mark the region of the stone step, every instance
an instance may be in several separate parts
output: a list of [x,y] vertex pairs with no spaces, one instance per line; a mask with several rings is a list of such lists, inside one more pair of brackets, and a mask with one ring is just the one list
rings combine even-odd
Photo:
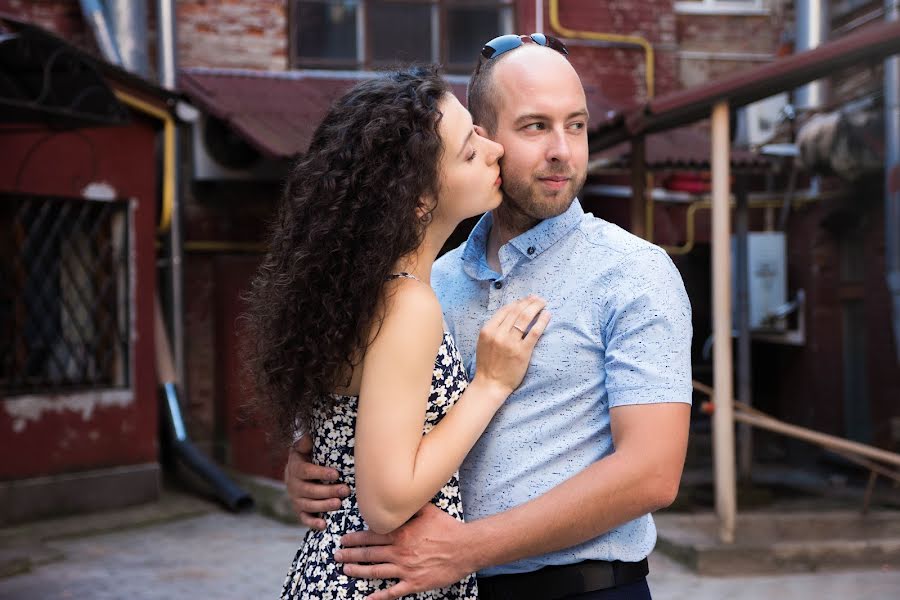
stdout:
[[819,571],[823,569],[880,568],[900,569],[900,511],[878,511],[863,515],[858,511],[807,511],[787,513],[767,510],[763,512],[747,512],[738,515],[734,544],[721,543],[718,538],[719,519],[712,513],[693,514],[661,513],[655,515],[658,533],[657,549],[703,575],[725,576]]

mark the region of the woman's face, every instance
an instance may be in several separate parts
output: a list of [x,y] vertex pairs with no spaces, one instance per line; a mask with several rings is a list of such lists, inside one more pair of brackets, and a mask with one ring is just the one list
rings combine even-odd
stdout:
[[438,106],[443,116],[438,127],[443,145],[443,153],[440,163],[440,189],[438,201],[432,216],[456,224],[464,219],[484,213],[498,206],[502,198],[499,160],[503,153],[503,147],[479,134],[481,130],[474,127],[469,113],[452,94],[446,94]]

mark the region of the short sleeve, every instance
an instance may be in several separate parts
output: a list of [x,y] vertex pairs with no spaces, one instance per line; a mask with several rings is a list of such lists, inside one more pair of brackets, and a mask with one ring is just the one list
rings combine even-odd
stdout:
[[691,339],[692,335],[691,308],[680,273],[665,252],[657,247],[651,246],[625,255],[614,276],[608,279],[608,291],[605,295],[603,333],[605,352],[606,386],[610,407],[625,405],[664,402],[691,403]]

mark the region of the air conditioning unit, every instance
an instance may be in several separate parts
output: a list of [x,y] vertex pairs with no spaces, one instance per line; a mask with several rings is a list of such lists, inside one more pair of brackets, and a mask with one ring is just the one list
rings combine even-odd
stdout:
[[781,93],[748,105],[739,111],[737,130],[735,137],[735,145],[743,147],[758,147],[770,141],[775,134],[778,126],[784,118],[784,112],[789,100],[788,93]]
[[240,136],[223,120],[204,114],[192,125],[194,179],[201,181],[248,180],[266,182],[280,182],[286,177],[288,166],[287,161],[271,159],[263,156]]

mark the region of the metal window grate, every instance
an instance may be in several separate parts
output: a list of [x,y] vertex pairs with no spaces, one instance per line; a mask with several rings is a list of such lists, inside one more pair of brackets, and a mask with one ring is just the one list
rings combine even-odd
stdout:
[[129,343],[128,206],[126,202],[92,201],[79,198],[57,198],[20,195],[0,195],[0,395],[4,395],[127,386],[129,377]]

